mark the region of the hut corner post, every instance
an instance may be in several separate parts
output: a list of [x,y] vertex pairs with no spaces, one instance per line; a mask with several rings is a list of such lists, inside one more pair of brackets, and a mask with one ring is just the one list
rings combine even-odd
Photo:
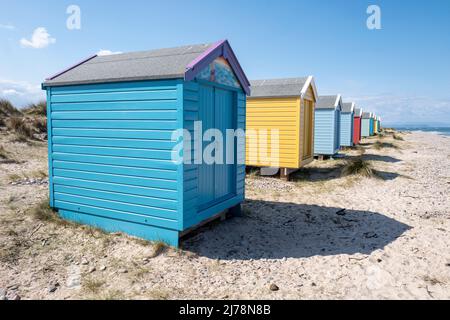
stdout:
[[47,132],[48,154],[48,169],[49,185],[48,183],[49,189],[49,206],[54,210],[54,204],[53,183],[53,153],[52,146],[53,148],[52,137],[52,108],[51,99],[52,97],[51,92],[51,88],[46,88],[47,108]]

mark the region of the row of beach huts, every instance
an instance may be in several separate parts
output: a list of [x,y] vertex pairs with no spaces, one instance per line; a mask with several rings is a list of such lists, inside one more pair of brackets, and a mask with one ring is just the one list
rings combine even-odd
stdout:
[[[341,148],[350,147],[360,144],[362,137],[370,137],[381,131],[381,118],[370,112],[365,112],[353,102],[344,102],[341,94],[322,96],[318,96],[314,78],[310,76],[299,78],[259,80],[251,82],[251,92],[247,100],[247,130],[257,129],[279,130],[280,139],[276,146],[279,148],[279,167],[283,169],[282,175],[287,175],[291,172],[311,162],[316,155],[320,158],[334,156]],[[247,155],[246,164],[250,166],[263,167],[270,165],[265,158],[255,157],[258,152],[251,152],[251,139],[247,139]]]
[[[49,181],[50,204],[63,218],[98,227],[110,231],[119,231],[150,240],[160,240],[177,247],[180,238],[199,226],[228,212],[234,215],[241,215],[241,204],[245,198],[246,166],[266,167],[264,158],[252,156],[254,147],[247,141],[243,152],[221,150],[236,160],[231,163],[211,163],[204,161],[190,163],[173,161],[174,149],[185,158],[189,156],[198,161],[197,155],[211,147],[209,141],[196,146],[194,139],[196,123],[201,121],[204,131],[214,128],[223,132],[229,129],[279,130],[279,165],[284,175],[310,162],[315,156],[333,156],[342,147],[349,147],[360,143],[362,137],[372,136],[381,129],[380,118],[352,103],[344,103],[341,95],[319,97],[313,77],[252,81],[248,80],[228,41],[224,40],[213,44],[206,44],[105,56],[92,56],[46,79],[42,85],[47,94]],[[184,135],[175,142],[173,133],[180,128],[191,133],[190,137]]]

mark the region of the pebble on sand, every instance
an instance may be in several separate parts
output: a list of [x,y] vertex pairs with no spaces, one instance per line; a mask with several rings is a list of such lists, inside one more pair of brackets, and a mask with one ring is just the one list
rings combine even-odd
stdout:
[[275,284],[271,284],[269,288],[271,291],[279,291],[279,287]]

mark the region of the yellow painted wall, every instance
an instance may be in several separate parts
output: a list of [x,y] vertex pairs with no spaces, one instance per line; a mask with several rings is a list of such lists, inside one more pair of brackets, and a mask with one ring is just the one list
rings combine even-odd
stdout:
[[[286,168],[298,168],[300,156],[299,149],[300,111],[300,97],[295,97],[291,98],[247,98],[246,123],[247,136],[246,143],[246,164],[250,166],[256,166],[261,167],[274,165],[269,163],[265,157],[260,155],[260,151],[265,152],[270,156],[276,141],[272,142],[270,130],[278,129],[279,135],[279,167]],[[268,134],[267,145],[260,143],[259,135],[264,132],[260,130],[267,130]],[[256,132],[258,137],[256,147],[254,142],[249,136],[249,132]]]

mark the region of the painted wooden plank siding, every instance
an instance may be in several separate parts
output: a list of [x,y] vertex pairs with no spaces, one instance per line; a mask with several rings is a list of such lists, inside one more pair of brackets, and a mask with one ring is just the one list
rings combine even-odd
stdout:
[[199,190],[198,171],[198,165],[194,164],[198,161],[200,150],[195,149],[194,138],[195,140],[194,129],[194,122],[200,120],[199,111],[199,83],[190,81],[192,82],[185,82],[183,87],[184,91],[184,101],[183,116],[184,128],[188,130],[190,134],[190,139],[184,139],[184,153],[185,155],[189,154],[194,163],[183,165],[183,171],[186,178],[184,186],[183,205],[183,228],[187,228],[186,221],[195,220],[198,210],[198,204],[197,199]]
[[354,122],[354,118],[353,113],[341,113],[340,122],[340,146],[348,147],[353,146],[353,140]]
[[[247,98],[247,114],[246,118],[247,132],[252,131],[257,132],[257,141],[256,146],[252,139],[247,138],[246,147],[246,161],[247,165],[261,167],[272,165],[269,160],[272,154],[272,152],[275,148],[279,148],[279,166],[285,168],[298,168],[300,157],[300,98]],[[272,130],[277,130],[279,133],[279,143],[272,142],[271,135]],[[267,140],[267,144],[261,143],[259,135],[261,134],[266,130],[268,135]]]
[[317,155],[334,155],[338,151],[339,147],[339,115],[337,110],[331,109],[316,109],[315,114],[314,146],[314,153]]
[[362,119],[361,122],[361,136],[364,137],[369,137],[370,135],[370,125],[371,119]]
[[52,180],[51,185],[55,207],[68,215],[72,212],[88,215],[94,220],[94,216],[177,230],[181,230],[180,189],[179,167],[172,160],[172,149],[176,143],[171,138],[172,131],[179,127],[178,110],[183,107],[180,98],[180,81],[150,81],[76,86],[56,87],[49,89],[49,127],[51,139],[49,148]]
[[[212,83],[191,81],[184,83],[184,128],[189,129],[191,140],[184,143],[185,147],[184,153],[190,153],[191,159],[195,160],[195,164],[183,164],[185,182],[183,200],[183,229],[191,227],[212,216],[244,201],[245,187],[245,132],[242,131],[243,140],[240,145],[236,145],[237,150],[235,156],[238,164],[232,165],[219,165],[211,166],[199,164],[203,152],[196,147],[203,147],[211,142],[194,144],[194,121],[202,121],[203,133],[209,128],[225,129],[230,127],[237,129],[245,130],[246,96],[242,90]],[[227,106],[231,106],[231,110],[220,110]],[[209,111],[217,105],[216,113]]]
[[237,164],[236,187],[236,194],[238,199],[244,200],[245,196],[245,192],[246,158],[246,137],[245,139],[246,123],[247,97],[243,91],[239,91],[237,94],[237,129],[241,131],[242,137],[240,142],[238,139],[237,148]]

